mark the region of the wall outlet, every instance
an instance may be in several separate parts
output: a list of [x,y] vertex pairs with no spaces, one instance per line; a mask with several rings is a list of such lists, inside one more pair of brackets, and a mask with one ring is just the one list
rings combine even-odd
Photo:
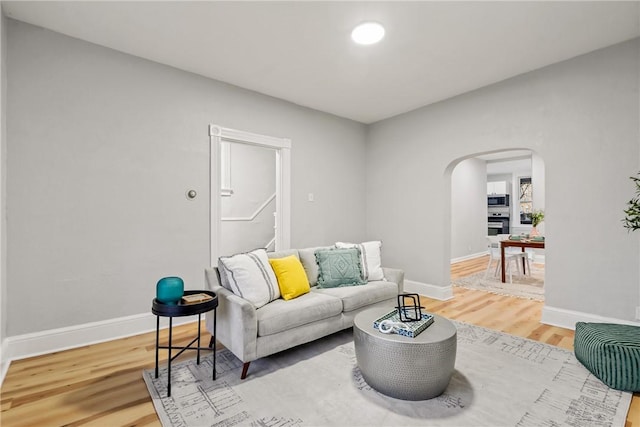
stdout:
[[635,318],[638,320],[640,320],[640,306],[638,306],[636,307],[636,311]]
[[309,202],[313,202],[314,200],[314,194],[312,193],[308,193],[308,200]]

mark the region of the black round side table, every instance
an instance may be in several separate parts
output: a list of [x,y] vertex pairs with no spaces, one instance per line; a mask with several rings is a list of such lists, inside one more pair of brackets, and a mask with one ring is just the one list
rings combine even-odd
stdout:
[[[213,299],[197,303],[185,304],[181,301],[177,304],[172,305],[162,303],[154,298],[152,305],[152,313],[157,316],[156,331],[155,370],[155,378],[159,377],[159,349],[168,349],[167,374],[168,378],[167,383],[167,396],[171,397],[171,362],[186,350],[197,350],[197,364],[200,364],[200,350],[213,350],[213,358],[212,379],[216,380],[216,358],[215,345],[208,347],[201,347],[200,341],[201,325],[201,314],[214,310],[213,332],[211,342],[215,343],[216,333],[216,309],[218,305],[218,296],[212,291],[195,290],[185,291],[183,295],[205,294],[211,296]],[[173,317],[181,317],[194,315],[198,314],[198,335],[190,343],[183,347],[177,347],[172,345],[172,324]],[[169,333],[168,346],[159,346],[160,317],[169,317]],[[172,356],[172,350],[181,350],[176,354]],[[191,346],[197,342],[196,347]]]

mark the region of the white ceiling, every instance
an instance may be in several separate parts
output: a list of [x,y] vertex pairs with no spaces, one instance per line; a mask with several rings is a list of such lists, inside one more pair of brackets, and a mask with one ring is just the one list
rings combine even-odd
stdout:
[[[2,1],[7,16],[81,39],[333,114],[365,123],[371,123],[594,50],[640,36],[639,1],[567,2],[320,2],[167,2],[96,2],[90,1],[56,2]],[[377,45],[357,46],[350,41],[350,32],[355,25],[366,20],[378,21],[386,27],[386,37]]]

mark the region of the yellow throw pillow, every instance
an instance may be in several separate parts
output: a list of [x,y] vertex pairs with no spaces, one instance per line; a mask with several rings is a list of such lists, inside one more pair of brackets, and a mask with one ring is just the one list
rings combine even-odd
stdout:
[[294,254],[285,258],[271,259],[269,261],[276,276],[281,295],[284,300],[290,300],[307,293],[310,291],[310,286],[304,269],[300,261]]

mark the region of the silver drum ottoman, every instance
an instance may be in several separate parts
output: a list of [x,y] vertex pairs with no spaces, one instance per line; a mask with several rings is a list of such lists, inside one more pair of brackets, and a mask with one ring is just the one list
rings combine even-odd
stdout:
[[364,379],[372,388],[386,395],[403,400],[425,400],[439,396],[447,388],[454,370],[457,346],[457,330],[451,321],[434,314],[434,322],[414,339],[396,334],[384,334],[373,328],[374,321],[391,311],[394,307],[382,308],[378,307],[361,312],[354,318],[354,340],[357,363]]

